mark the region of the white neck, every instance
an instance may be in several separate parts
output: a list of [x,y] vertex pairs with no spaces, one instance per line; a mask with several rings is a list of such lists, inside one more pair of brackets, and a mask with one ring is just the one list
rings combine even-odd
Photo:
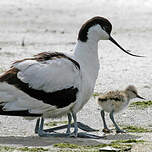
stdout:
[[74,58],[79,62],[81,67],[82,67],[83,70],[87,70],[84,72],[89,75],[92,80],[92,81],[96,81],[96,79],[98,75],[99,67],[98,50],[98,42],[97,40],[89,39],[88,38],[87,42],[83,42],[79,40],[77,41],[74,51]]

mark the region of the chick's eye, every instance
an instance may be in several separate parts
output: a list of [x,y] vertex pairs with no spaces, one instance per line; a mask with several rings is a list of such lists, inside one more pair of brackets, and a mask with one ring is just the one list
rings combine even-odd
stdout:
[[136,95],[137,95],[136,91],[131,91]]

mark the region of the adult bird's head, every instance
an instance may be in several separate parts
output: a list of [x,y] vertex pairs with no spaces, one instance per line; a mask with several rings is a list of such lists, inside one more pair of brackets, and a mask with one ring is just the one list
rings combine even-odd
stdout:
[[102,17],[97,16],[95,17],[94,17],[89,20],[85,23],[83,24],[79,32],[78,36],[78,40],[83,41],[81,42],[86,42],[90,40],[98,41],[101,40],[109,40],[115,44],[117,46],[123,51],[128,54],[136,57],[142,57],[144,56],[137,55],[130,53],[130,51],[123,48],[112,38],[111,33],[112,29],[112,25],[107,19]]

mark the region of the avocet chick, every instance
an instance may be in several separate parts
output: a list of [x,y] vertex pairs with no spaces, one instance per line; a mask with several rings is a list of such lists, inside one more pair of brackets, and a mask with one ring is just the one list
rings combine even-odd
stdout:
[[102,108],[101,113],[101,115],[103,122],[104,127],[103,132],[107,133],[111,132],[110,131],[107,126],[106,123],[105,119],[105,115],[104,111],[108,112],[111,119],[115,127],[117,133],[123,133],[126,131],[121,130],[117,124],[116,123],[114,119],[114,118],[113,114],[119,112],[124,109],[124,108],[128,106],[130,99],[137,98],[144,99],[143,97],[139,96],[135,87],[136,86],[130,85],[123,91],[111,91],[105,94],[99,95],[97,99],[98,103],[101,107]]

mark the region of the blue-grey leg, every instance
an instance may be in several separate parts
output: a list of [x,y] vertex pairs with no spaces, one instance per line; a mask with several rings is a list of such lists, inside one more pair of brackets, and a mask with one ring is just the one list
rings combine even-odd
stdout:
[[[63,129],[67,128],[66,134],[67,133],[69,136],[70,134],[71,122],[72,118],[71,113],[66,114],[68,115],[68,125],[64,125],[52,128],[43,130],[46,132],[54,132],[54,131]],[[40,122],[40,118],[38,118],[36,122],[35,131],[36,135],[38,133]]]
[[[87,125],[84,124],[80,122],[77,122],[78,128],[85,131],[89,132],[100,131],[96,129],[94,129],[92,128]],[[50,132],[51,132],[59,130],[64,129],[68,127],[68,125],[63,125],[61,126],[56,127],[52,128],[46,129],[43,131]],[[74,123],[73,124],[72,122],[71,127],[74,127]]]
[[[68,137],[70,136],[66,133],[60,133],[52,132],[52,129],[51,132],[46,132],[48,131],[43,130],[44,123],[44,119],[42,116],[39,121],[39,125],[38,134],[40,137]],[[81,132],[82,133],[78,133],[78,129],[76,119],[77,121],[76,114],[73,114],[72,116],[75,122],[74,123],[74,129],[73,136],[72,135],[71,133],[71,137],[75,137],[85,138],[89,138],[96,139],[103,138],[102,136],[98,136],[94,135]]]
[[[84,124],[80,122],[77,122],[78,128],[84,131],[89,132],[100,131],[96,129],[94,129],[92,128],[87,125]],[[72,126],[72,125],[71,124],[71,126]]]
[[44,119],[42,116],[40,119],[40,124],[38,132],[38,135],[41,137],[67,137],[67,134],[63,133],[53,133],[45,132],[43,129],[44,123]]
[[112,111],[109,116],[110,116],[110,118],[112,121],[115,127],[117,133],[125,133],[125,131],[121,130],[117,124],[116,123],[114,119],[113,113],[115,112]]
[[[79,128],[86,131],[90,130],[89,131],[95,130],[93,131],[99,131],[94,129],[93,129],[86,125],[82,123],[78,122],[77,121],[76,113],[72,113],[72,117],[70,112],[68,115],[68,125],[65,125],[49,129],[43,130],[44,122],[44,118],[42,117],[37,120],[35,129],[35,133],[39,133],[37,134],[41,137],[50,137],[48,136],[55,137],[69,137],[69,136],[73,137],[77,137],[77,136],[81,138],[88,138],[97,139],[102,138],[104,137],[94,135],[81,132],[82,133],[78,133],[78,126],[80,126]],[[64,133],[56,133],[53,131],[57,130],[64,129],[67,128],[66,134]],[[70,128],[73,127],[74,127],[74,131],[71,135]],[[73,116],[74,122],[72,125],[71,122]],[[52,132],[54,133],[51,133]]]
[[74,121],[74,132],[70,135],[73,137],[87,138],[96,139],[103,138],[103,137],[91,134],[88,134],[84,132],[79,132],[78,134],[78,129],[77,118],[76,113],[72,112],[72,116]]
[[[43,131],[50,132],[51,132],[63,129],[67,128],[67,131],[65,132],[70,133],[70,128],[73,127],[74,127],[74,123],[71,124],[71,122],[72,118],[71,113],[69,113],[67,114],[68,118],[68,125],[57,126],[57,127],[46,129]],[[87,125],[84,124],[80,122],[77,122],[78,129],[79,128],[82,130],[89,132],[99,131],[100,130],[94,129],[92,128]]]
[[108,129],[105,119],[105,114],[104,110],[101,110],[100,114],[101,112],[101,115],[103,122],[104,127],[103,132],[106,133],[110,133],[110,129]]
[[35,131],[36,135],[38,132],[39,128],[40,118],[38,118],[36,122]]
[[[57,130],[59,130],[67,128],[66,134],[69,135],[71,134],[71,130],[70,132],[72,118],[71,113],[69,113],[67,114],[68,118],[68,125],[64,125],[52,128],[43,130],[46,132],[53,132]],[[74,127],[74,125],[71,126]]]
[[77,118],[76,113],[74,112],[72,112],[72,116],[74,121],[74,132],[70,135],[73,137],[77,137],[78,131]]
[[68,115],[68,124],[66,134],[69,135],[71,134],[71,130],[70,132],[72,118],[71,113],[66,114]]

